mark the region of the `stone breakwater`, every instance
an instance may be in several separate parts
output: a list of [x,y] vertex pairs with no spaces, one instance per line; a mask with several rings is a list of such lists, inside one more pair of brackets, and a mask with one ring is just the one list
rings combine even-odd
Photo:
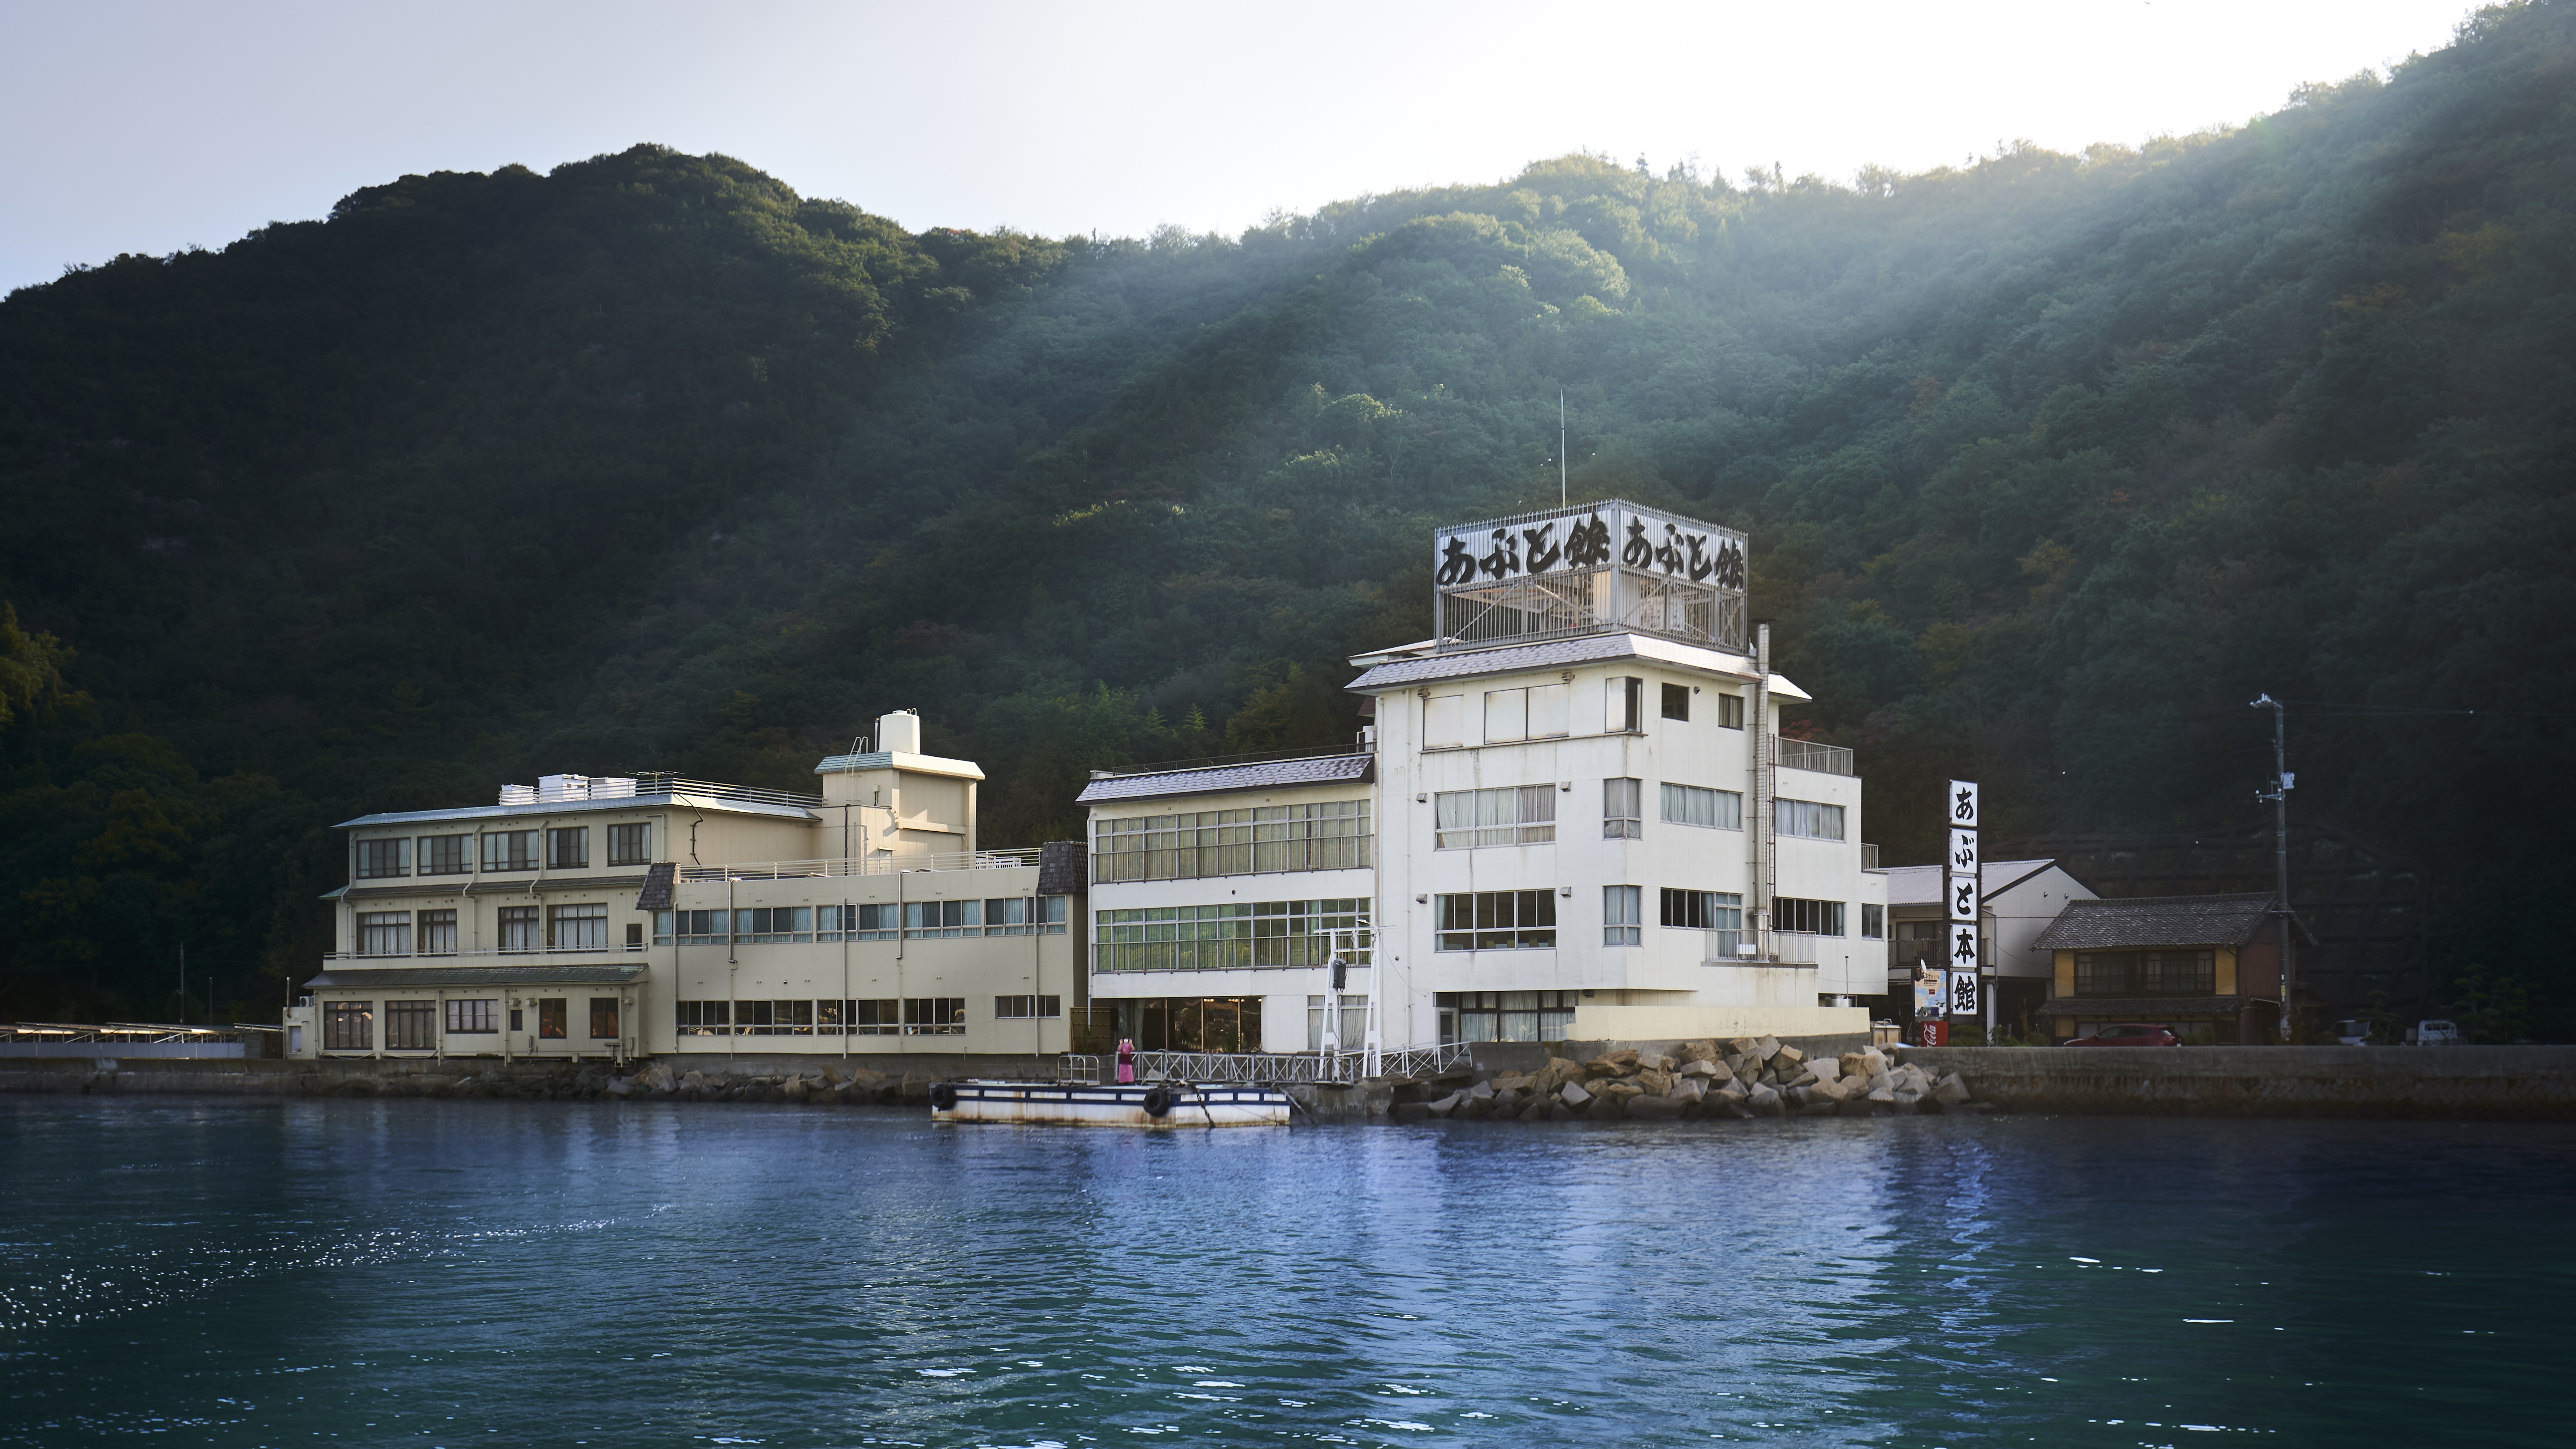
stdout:
[[1681,1042],[1670,1055],[1630,1048],[1609,1052],[1583,1063],[1555,1056],[1533,1071],[1501,1071],[1432,1099],[1393,1102],[1387,1114],[1397,1121],[1507,1119],[1520,1121],[1741,1119],[1790,1116],[1865,1116],[1981,1109],[1959,1074],[1897,1061],[1874,1048],[1815,1057],[1768,1037]]

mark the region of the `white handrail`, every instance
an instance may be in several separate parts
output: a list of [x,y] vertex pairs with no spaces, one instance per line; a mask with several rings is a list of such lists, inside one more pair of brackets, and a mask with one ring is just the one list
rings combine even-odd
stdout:
[[677,873],[680,880],[703,881],[854,877],[918,872],[1037,867],[1040,853],[1036,848],[963,852],[879,854],[858,858],[733,863],[720,865],[681,867]]

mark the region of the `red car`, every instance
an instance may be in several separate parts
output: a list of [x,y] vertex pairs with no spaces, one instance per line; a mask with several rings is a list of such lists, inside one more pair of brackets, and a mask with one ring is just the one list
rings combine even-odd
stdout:
[[2126,1047],[2181,1046],[2182,1038],[2168,1026],[2144,1024],[2112,1024],[2101,1026],[2089,1035],[2072,1038],[2061,1044],[2070,1047]]

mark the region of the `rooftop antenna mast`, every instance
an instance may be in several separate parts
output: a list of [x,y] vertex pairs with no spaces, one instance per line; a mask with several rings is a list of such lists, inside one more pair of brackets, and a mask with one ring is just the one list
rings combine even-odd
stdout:
[[1560,508],[1567,504],[1567,458],[1565,449],[1566,437],[1566,418],[1565,395],[1561,389],[1560,396],[1560,447],[1559,451],[1560,473]]

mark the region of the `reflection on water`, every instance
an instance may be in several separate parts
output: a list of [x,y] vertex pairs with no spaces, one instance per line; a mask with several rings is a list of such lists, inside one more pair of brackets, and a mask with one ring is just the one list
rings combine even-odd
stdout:
[[2576,1130],[2555,1126],[1935,1118],[1537,1128],[1512,1124],[1140,1134],[1109,1130],[933,1127],[910,1116],[787,1108],[414,1101],[240,1104],[0,1098],[1,1443],[56,1444],[174,1431],[184,1443],[365,1442],[1031,1445],[1135,1442],[1488,1444],[1639,1438],[1801,1445],[2174,1444],[2234,1431],[2292,1444],[2419,1438],[2444,1444],[2565,1442],[2564,1415],[2541,1398],[2576,1348],[2566,1206],[2576,1185]]

